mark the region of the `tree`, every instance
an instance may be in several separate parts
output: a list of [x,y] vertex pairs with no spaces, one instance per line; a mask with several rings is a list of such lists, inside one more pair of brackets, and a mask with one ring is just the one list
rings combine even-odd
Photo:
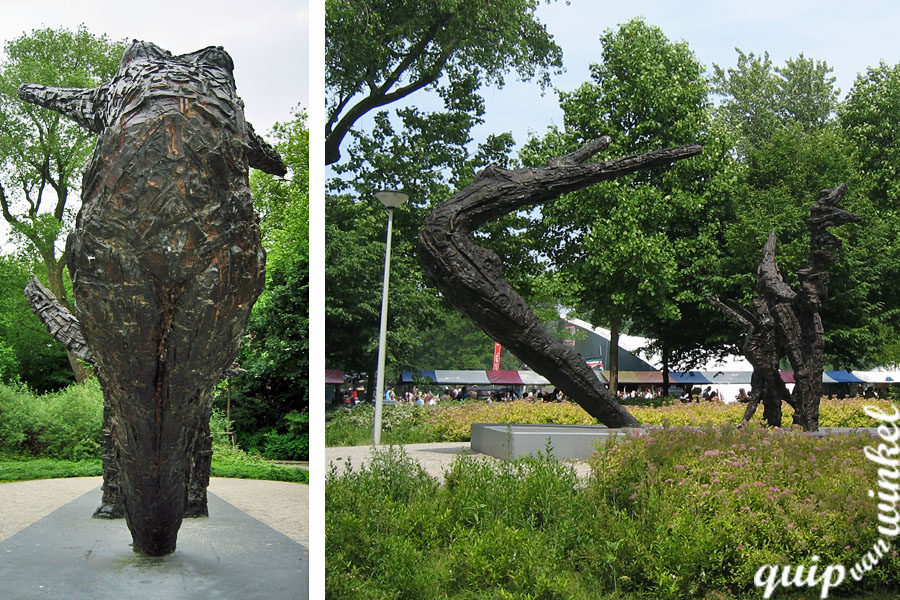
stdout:
[[783,67],[774,67],[767,55],[760,57],[738,51],[737,67],[726,69],[715,66],[713,89],[722,96],[716,115],[735,141],[734,150],[740,164],[739,178],[730,195],[733,215],[724,231],[720,295],[747,304],[751,299],[760,250],[773,228],[777,230],[779,242],[779,267],[788,275],[806,264],[810,239],[807,223],[809,207],[817,190],[829,189],[842,182],[848,183],[847,208],[861,216],[865,225],[834,232],[844,243],[838,263],[832,267],[829,300],[822,306],[822,320],[826,325],[826,355],[831,365],[847,368],[871,365],[892,325],[882,315],[891,305],[877,283],[891,272],[886,259],[894,245],[890,215],[880,213],[867,194],[865,171],[855,167],[852,146],[845,131],[835,118],[838,102],[830,67],[826,63],[801,56],[787,61]]
[[45,327],[33,313],[23,293],[24,288],[33,272],[45,277],[42,263],[18,256],[0,256],[0,380],[8,383],[18,381],[24,383],[31,389],[39,393],[54,391],[73,383],[73,376],[63,346],[47,336]]
[[[682,276],[686,263],[698,260],[715,247],[700,227],[716,220],[711,199],[693,189],[701,173],[708,184],[712,177],[711,160],[721,158],[722,151],[712,147],[703,156],[679,163],[671,169],[643,172],[561,197],[559,201],[542,209],[541,249],[576,297],[579,309],[592,315],[595,320],[610,325],[613,346],[626,319],[642,332],[651,335],[661,329],[660,323],[681,323],[682,313],[678,302],[689,284]],[[673,145],[710,142],[707,126],[707,89],[701,66],[685,42],[671,43],[660,30],[637,18],[614,30],[607,30],[601,37],[601,61],[591,66],[591,80],[561,96],[565,129],[551,131],[541,140],[532,140],[521,156],[527,164],[538,164],[559,150],[600,135],[612,136],[611,154],[621,156],[635,154]],[[611,389],[616,391],[616,352],[610,357]],[[672,327],[668,333],[674,335],[678,328]]]
[[548,85],[550,69],[561,69],[561,50],[534,15],[540,0],[499,0],[485,3],[478,0],[363,0],[326,0],[326,165],[339,161],[341,142],[362,116],[429,86],[436,88],[446,97],[454,93],[454,81],[468,81],[476,89],[487,83],[502,85],[507,72],[514,70],[523,80],[538,76],[541,86]]
[[251,175],[251,185],[266,251],[266,288],[254,306],[241,348],[239,363],[247,372],[233,381],[233,419],[240,444],[245,448],[265,451],[266,435],[286,433],[290,425],[285,415],[306,412],[308,408],[308,369],[309,217],[309,133],[304,112],[298,109],[291,121],[276,124],[273,129],[274,144],[290,172],[284,179],[254,169]]
[[[58,248],[74,213],[71,201],[80,188],[80,174],[92,149],[95,136],[57,113],[21,101],[16,94],[21,83],[38,82],[47,85],[90,88],[109,80],[116,71],[124,49],[124,43],[111,41],[105,36],[95,36],[82,26],[74,32],[68,30],[39,29],[8,42],[5,47],[6,58],[0,68],[0,205],[4,219],[9,223],[22,248],[26,248],[40,258],[46,270],[48,285],[61,304],[70,309],[64,284],[65,256]],[[71,354],[69,360],[77,379],[82,380],[89,374]]]
[[858,187],[860,199],[853,208],[864,219],[859,235],[852,241],[863,250],[861,258],[849,257],[854,261],[852,267],[866,282],[871,301],[862,315],[870,317],[868,327],[860,327],[853,333],[873,350],[870,360],[878,364],[897,364],[900,360],[897,341],[900,336],[900,328],[897,324],[900,313],[900,290],[888,283],[900,279],[900,180],[897,166],[900,120],[900,64],[891,66],[882,62],[858,77],[839,111],[841,129],[847,138],[855,176],[849,185]]
[[[461,324],[453,310],[424,277],[414,241],[430,208],[470,181],[476,171],[489,164],[506,165],[513,142],[511,134],[492,135],[472,149],[471,129],[482,122],[483,100],[475,94],[474,78],[451,82],[452,93],[445,94],[444,110],[425,113],[414,107],[397,110],[398,124],[384,112],[376,114],[371,131],[353,132],[354,141],[347,153],[347,160],[334,168],[340,176],[330,180],[326,204],[326,358],[329,366],[352,372],[373,373],[376,360],[386,219],[384,209],[374,198],[375,191],[386,188],[403,189],[410,201],[394,213],[387,351],[389,377],[405,368],[435,368],[425,354],[433,339],[455,338],[461,347],[473,332]],[[519,215],[486,228],[493,249],[505,256],[517,255],[514,277],[519,282],[527,279],[527,258],[528,245],[521,243],[526,231]]]

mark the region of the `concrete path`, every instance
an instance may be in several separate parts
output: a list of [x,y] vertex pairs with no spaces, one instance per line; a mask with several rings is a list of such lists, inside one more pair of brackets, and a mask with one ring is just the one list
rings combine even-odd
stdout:
[[[309,494],[307,485],[284,482],[221,478],[213,477],[210,481],[209,491],[255,518],[304,546],[309,545]],[[0,483],[0,540],[4,540],[103,483],[101,477],[81,477]]]

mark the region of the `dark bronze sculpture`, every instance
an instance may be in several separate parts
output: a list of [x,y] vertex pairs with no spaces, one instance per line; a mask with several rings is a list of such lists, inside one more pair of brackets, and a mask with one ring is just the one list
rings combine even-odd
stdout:
[[[744,353],[754,368],[753,389],[744,420],[749,420],[761,399],[764,405],[764,417],[770,425],[781,426],[781,401],[788,402],[794,409],[794,422],[808,431],[818,431],[819,404],[824,366],[824,330],[818,308],[828,296],[829,269],[839,258],[831,251],[840,248],[842,242],[829,232],[828,228],[861,221],[858,216],[837,206],[848,190],[844,184],[822,191],[817,201],[812,205],[808,222],[811,234],[809,264],[797,272],[799,286],[793,290],[784,281],[775,261],[776,231],[771,232],[763,249],[763,255],[757,273],[757,296],[749,312],[733,301],[725,304],[713,297],[709,300],[721,309],[735,322],[746,329]],[[785,355],[794,369],[795,389],[789,394],[779,375],[779,359]]]
[[509,170],[490,167],[479,173],[473,183],[433,210],[419,235],[420,256],[426,275],[452,305],[465,314],[493,339],[501,343],[532,368],[552,382],[594,417],[610,427],[634,427],[641,424],[621,407],[579,355],[547,333],[525,301],[503,278],[499,257],[491,251],[477,245],[471,235],[479,226],[515,210],[548,202],[566,193],[640,170],[665,165],[701,153],[701,146],[683,146],[602,162],[586,162],[609,145],[610,139],[604,135],[569,155],[551,160],[542,168]]
[[177,57],[149,43],[135,41],[126,52],[114,80],[95,89],[50,88],[29,83],[19,87],[20,98],[65,114],[100,136],[83,178],[81,211],[65,246],[79,323],[95,359],[105,398],[112,410],[111,429],[127,523],[137,552],[160,556],[174,551],[196,456],[205,456],[204,422],[208,424],[212,388],[235,358],[251,308],[264,286],[264,256],[247,180],[249,165],[281,176],[286,170],[279,157],[244,120],[242,101],[236,96],[231,57],[221,48],[212,47]]

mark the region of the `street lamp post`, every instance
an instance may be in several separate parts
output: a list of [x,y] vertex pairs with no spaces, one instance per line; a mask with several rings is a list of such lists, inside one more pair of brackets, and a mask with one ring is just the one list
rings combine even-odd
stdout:
[[388,214],[384,273],[380,323],[375,399],[375,409],[373,433],[373,445],[380,445],[381,429],[382,411],[384,396],[384,380],[385,360],[387,317],[388,295],[393,210],[406,202],[408,198],[407,194],[392,190],[387,190],[374,193],[379,201],[387,208]]

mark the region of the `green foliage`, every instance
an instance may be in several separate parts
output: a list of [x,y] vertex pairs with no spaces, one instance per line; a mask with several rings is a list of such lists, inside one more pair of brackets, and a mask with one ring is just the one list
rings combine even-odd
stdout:
[[101,441],[102,407],[102,393],[94,378],[82,384],[72,385],[60,391],[40,396],[35,395],[22,386],[12,387],[0,384],[0,450],[5,453],[46,457],[78,461],[84,459],[99,457]]
[[273,459],[290,460],[307,460],[309,456],[309,416],[307,412],[301,413],[296,411],[292,411],[283,416],[284,432],[272,431],[265,434],[264,439],[263,456]]
[[[265,290],[254,306],[242,343],[239,362],[247,373],[231,380],[228,393],[232,398],[232,416],[239,445],[251,451],[262,452],[275,458],[290,459],[305,455],[303,436],[296,428],[285,427],[285,415],[304,412],[308,407],[309,304],[309,250],[308,245],[309,185],[309,135],[305,113],[298,109],[292,121],[276,124],[274,128],[275,145],[290,171],[284,180],[255,170],[251,176],[251,187],[260,218],[264,246],[267,252]],[[221,393],[216,396],[216,406],[224,410],[227,394]]]
[[67,477],[81,477],[102,476],[102,461],[98,458],[73,461],[48,458],[30,458],[6,459],[0,458],[0,483],[6,482]]
[[[612,537],[628,533],[621,551],[624,564],[640,564],[642,569],[629,575],[631,586],[657,591],[658,597],[693,597],[711,590],[749,590],[756,569],[763,564],[803,564],[813,555],[819,555],[823,564],[853,564],[877,539],[877,513],[864,494],[877,478],[873,463],[867,460],[861,448],[872,440],[864,435],[842,435],[819,438],[752,427],[741,432],[730,426],[697,428],[674,428],[618,441],[597,454],[592,462],[594,473],[590,488],[596,506],[609,507],[598,516],[613,517]],[[891,558],[863,580],[860,587],[877,587],[900,576],[900,561]]]
[[[364,468],[331,469],[326,478],[326,596],[337,598],[640,598],[758,598],[753,582],[754,571],[764,564],[800,564],[816,553],[824,564],[839,562],[851,566],[877,537],[877,512],[864,494],[878,475],[861,450],[871,439],[855,435],[814,438],[799,433],[721,426],[657,431],[617,440],[596,453],[590,480],[580,483],[571,467],[548,456],[505,462],[460,455],[451,465],[441,486],[400,448],[378,450]],[[900,574],[900,561],[894,553],[859,583],[845,582],[840,591],[881,598]]]
[[[549,403],[521,401],[492,403],[477,402],[460,404],[443,402],[434,407],[403,404],[383,407],[383,439],[386,444],[399,444],[470,441],[471,423],[594,425],[599,423],[577,405],[570,402]],[[746,406],[740,403],[724,404],[708,402],[684,404],[671,400],[660,406],[631,406],[627,409],[644,425],[672,427],[724,424],[736,425],[741,422]],[[325,446],[343,446],[371,444],[374,408],[363,404],[349,408],[338,408],[326,413]],[[890,410],[890,400],[857,398],[843,399],[822,399],[820,406],[820,427],[869,427],[871,420],[862,410],[865,405],[877,406],[884,410]],[[789,426],[793,418],[793,408],[783,405],[784,426]],[[762,410],[758,409],[752,420],[752,424],[763,425]]]
[[630,331],[665,341],[662,355],[683,360],[689,353],[708,353],[709,341],[719,331],[705,297],[711,291],[703,277],[719,271],[719,223],[727,217],[722,199],[734,176],[727,134],[710,122],[708,90],[702,67],[685,42],[670,42],[660,29],[636,18],[615,30],[609,29],[601,37],[601,61],[591,66],[591,80],[560,96],[565,129],[552,129],[541,139],[532,139],[519,155],[525,164],[536,165],[601,135],[609,135],[613,142],[602,158],[630,155],[683,144],[704,144],[704,153],[668,168],[638,173],[566,195],[541,207],[542,220],[537,225],[538,252],[547,257],[569,293],[573,306],[601,324],[612,326],[630,320]]
[[[441,432],[432,426],[429,415],[434,408],[407,404],[383,406],[382,419],[382,444],[398,444],[421,443],[444,441]],[[326,413],[325,442],[326,446],[365,445],[372,442],[374,419],[374,406],[367,404],[361,404],[348,408],[336,408]]]
[[0,256],[0,381],[11,383],[19,381],[38,393],[55,391],[73,383],[74,378],[63,347],[49,338],[46,332],[46,328],[32,312],[23,293],[24,288],[32,272],[42,276],[46,271],[42,264],[18,256]]
[[538,0],[499,0],[488,4],[472,0],[421,4],[410,0],[326,0],[326,164],[339,160],[341,142],[359,118],[372,110],[394,102],[428,86],[434,86],[448,104],[471,101],[482,84],[491,83],[502,86],[507,73],[514,69],[522,80],[537,77],[542,86],[549,85],[549,71],[562,69],[562,52],[535,16]]
[[22,252],[43,263],[48,286],[63,306],[68,306],[63,274],[65,263],[64,256],[57,253],[60,238],[71,225],[74,212],[69,204],[70,196],[77,196],[81,171],[92,149],[94,135],[58,113],[23,102],[17,96],[18,85],[29,82],[55,86],[91,88],[112,79],[124,50],[124,43],[111,41],[105,36],[94,36],[82,25],[74,32],[64,29],[38,29],[7,42],[4,47],[5,57],[0,66],[0,204],[3,216],[13,230],[13,238]]

